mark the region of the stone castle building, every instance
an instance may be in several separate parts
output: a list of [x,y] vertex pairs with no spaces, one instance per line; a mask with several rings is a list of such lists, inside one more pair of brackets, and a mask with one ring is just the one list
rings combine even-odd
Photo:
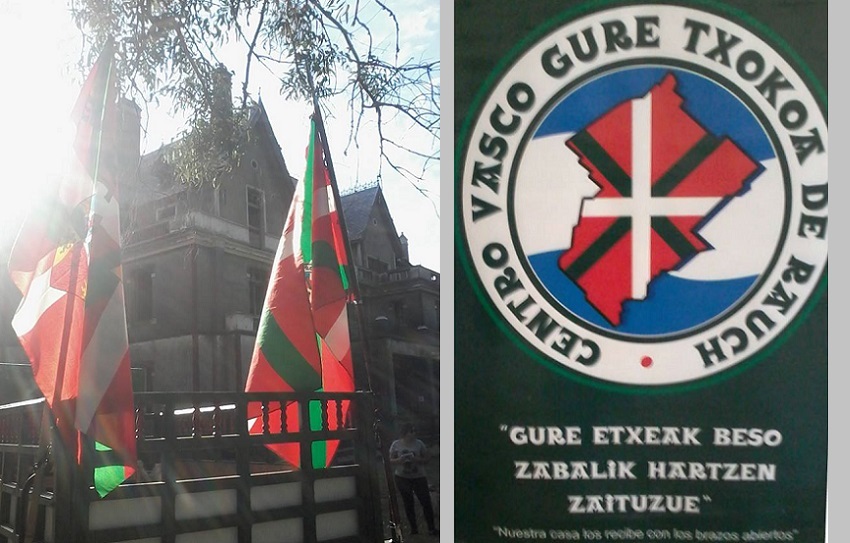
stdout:
[[[238,391],[244,388],[271,266],[297,180],[290,174],[262,102],[253,107],[249,123],[250,143],[238,167],[216,186],[189,187],[177,182],[164,159],[164,148],[140,157],[139,109],[135,104],[124,102],[124,140],[127,164],[134,164],[121,187],[123,266],[129,342],[136,390],[158,391]],[[379,183],[342,196],[342,208],[352,251],[351,258],[360,286],[362,303],[349,307],[356,387],[374,390],[385,418],[391,421],[411,420],[420,425],[423,433],[437,435],[439,428],[439,273],[410,263],[406,238],[397,231]],[[20,296],[6,274],[0,274],[0,356],[0,362],[17,363],[27,362],[9,323]],[[26,373],[27,366],[13,366],[2,369],[8,375]],[[7,261],[9,247],[1,247],[0,256]],[[0,374],[0,381],[12,381]]]

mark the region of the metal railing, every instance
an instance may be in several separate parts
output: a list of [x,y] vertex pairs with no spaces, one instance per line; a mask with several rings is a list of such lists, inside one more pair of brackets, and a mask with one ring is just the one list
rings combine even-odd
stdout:
[[420,265],[406,267],[384,271],[377,271],[366,267],[356,266],[357,277],[361,282],[369,284],[376,284],[395,283],[416,280],[428,281],[434,284],[435,288],[439,288],[440,282],[440,274]]
[[[81,468],[54,436],[49,468],[38,486],[36,524],[26,527],[27,498],[34,499],[26,482],[40,453],[39,432],[43,401],[0,408],[0,541],[19,543],[28,528],[33,541],[114,542],[153,538],[164,543],[212,539],[239,542],[291,541],[383,542],[377,472],[378,459],[374,433],[373,398],[367,392],[346,393],[140,393],[135,395],[139,469],[136,475],[103,498],[99,498],[91,482],[93,470],[118,463],[113,451],[95,449],[91,442],[84,443]],[[277,446],[297,449],[298,468],[269,451]],[[319,462],[315,453],[336,443],[339,447],[332,463]],[[253,417],[253,430],[249,432],[249,416]]]

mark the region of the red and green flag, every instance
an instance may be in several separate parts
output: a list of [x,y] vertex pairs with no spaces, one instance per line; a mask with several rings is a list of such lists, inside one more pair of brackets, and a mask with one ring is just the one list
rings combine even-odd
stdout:
[[743,190],[762,166],[729,137],[713,135],[688,113],[678,92],[676,77],[671,73],[644,95],[620,103],[565,142],[566,146],[574,152],[600,190],[582,208],[582,215],[574,231],[570,247],[559,256],[558,266],[585,294],[588,302],[613,325],[620,325],[625,302],[646,299],[651,281],[663,273],[675,269],[696,255],[712,248],[699,232],[705,221]]
[[26,218],[8,260],[9,275],[23,296],[11,322],[31,363],[34,378],[52,412],[66,445],[73,448],[80,462],[84,436],[93,441],[97,450],[112,450],[121,464],[96,468],[92,479],[99,494],[103,497],[136,471],[136,452],[134,408],[122,278],[118,192],[118,97],[112,47],[107,45],[90,72],[71,115],[76,128],[70,169],[46,199],[37,203]]
[[[333,183],[321,140],[320,120],[317,112],[312,121],[304,179],[296,188],[278,248],[262,314],[246,387],[247,392],[296,391],[348,392],[354,390],[354,382],[347,308],[349,298],[348,259]],[[291,431],[299,428],[299,415],[294,403],[282,408],[274,404],[264,415],[273,431],[282,427]],[[339,444],[336,440],[314,442],[311,456],[314,467],[325,467],[330,464]],[[294,466],[300,466],[298,444],[275,444],[268,447]],[[263,433],[264,416],[260,405],[253,401],[249,406],[249,428],[251,433]],[[348,402],[343,402],[341,410],[328,409],[328,427],[332,430],[343,427],[348,411]],[[320,430],[322,418],[318,405],[311,405],[309,418],[303,428]]]

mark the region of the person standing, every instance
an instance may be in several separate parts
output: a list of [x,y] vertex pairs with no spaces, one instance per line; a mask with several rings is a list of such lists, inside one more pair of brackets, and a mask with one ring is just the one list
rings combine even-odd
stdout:
[[418,534],[418,528],[415,509],[414,496],[418,499],[423,510],[424,517],[431,535],[438,535],[425,467],[429,459],[428,451],[424,443],[416,437],[416,430],[414,425],[406,422],[401,429],[401,437],[393,442],[389,447],[390,462],[394,467],[394,480],[397,488],[402,498],[404,509],[413,534]]

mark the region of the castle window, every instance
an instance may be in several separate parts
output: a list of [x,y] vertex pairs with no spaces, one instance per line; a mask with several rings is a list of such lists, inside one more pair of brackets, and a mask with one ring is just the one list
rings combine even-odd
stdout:
[[373,271],[384,273],[388,271],[389,267],[387,263],[380,260],[381,259],[369,256],[368,259],[368,268]]
[[392,303],[392,307],[396,322],[396,325],[401,326],[406,324],[406,319],[405,308],[406,306],[402,300],[397,300]]
[[254,267],[248,269],[249,299],[249,310],[251,314],[257,316],[261,315],[265,299],[269,278],[269,271]]
[[155,274],[152,268],[148,267],[132,271],[125,287],[125,293],[127,300],[127,316],[129,323],[135,323],[148,322],[154,320],[154,292],[153,285]]
[[247,193],[247,221],[249,232],[249,240],[250,244],[256,247],[262,247],[265,228],[264,201],[263,194],[260,190],[252,187],[246,187]]

